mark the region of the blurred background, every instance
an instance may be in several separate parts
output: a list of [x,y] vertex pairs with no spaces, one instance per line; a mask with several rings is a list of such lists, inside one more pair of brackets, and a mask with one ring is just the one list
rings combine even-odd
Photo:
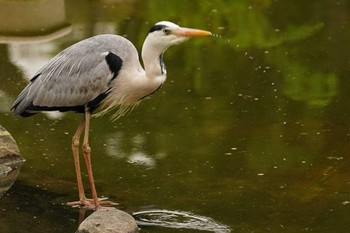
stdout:
[[[158,21],[168,20],[184,26],[209,30],[216,34],[211,38],[196,38],[168,50],[164,57],[167,68],[168,78],[163,88],[149,99],[145,100],[131,113],[115,122],[109,120],[110,115],[93,119],[91,125],[91,140],[93,167],[98,194],[120,203],[120,208],[128,212],[157,209],[186,212],[210,218],[235,232],[348,232],[350,228],[350,142],[350,93],[349,66],[350,6],[347,0],[302,1],[252,0],[221,1],[217,0],[200,1],[112,0],[89,1],[37,0],[0,0],[0,122],[14,137],[25,160],[17,179],[11,188],[0,200],[0,233],[38,232],[75,232],[78,222],[78,210],[60,204],[77,199],[76,180],[70,146],[72,136],[82,116],[74,113],[43,113],[29,118],[13,117],[9,109],[13,101],[39,68],[60,51],[78,41],[97,34],[109,33],[122,35],[131,40],[139,51],[150,27]],[[158,227],[143,227],[140,232],[199,232],[189,226],[185,229]],[[221,232],[209,227],[201,230]],[[87,182],[87,175],[84,169],[84,177]]]

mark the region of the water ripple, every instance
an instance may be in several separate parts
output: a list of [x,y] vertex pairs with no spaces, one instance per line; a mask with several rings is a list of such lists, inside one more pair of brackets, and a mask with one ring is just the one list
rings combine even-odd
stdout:
[[181,211],[157,210],[148,210],[146,211],[135,212],[133,215],[136,220],[138,225],[142,227],[143,226],[152,226],[173,228],[182,229],[189,229],[196,230],[209,231],[219,233],[228,233],[232,230],[227,226],[223,224],[217,222],[211,218],[203,216],[199,216],[192,213]]

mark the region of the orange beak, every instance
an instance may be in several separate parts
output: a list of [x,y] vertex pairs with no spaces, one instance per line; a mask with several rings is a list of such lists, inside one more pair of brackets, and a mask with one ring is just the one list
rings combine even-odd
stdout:
[[198,29],[186,28],[181,27],[175,31],[173,31],[173,34],[177,36],[192,37],[204,36],[208,36],[212,35],[212,33],[208,31]]

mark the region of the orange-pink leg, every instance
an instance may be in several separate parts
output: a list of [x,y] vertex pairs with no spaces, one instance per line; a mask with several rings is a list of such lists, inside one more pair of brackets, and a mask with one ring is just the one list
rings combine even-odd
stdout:
[[92,196],[95,207],[95,208],[99,208],[100,207],[98,199],[94,181],[91,163],[91,149],[89,145],[89,131],[91,114],[87,111],[85,114],[85,128],[83,144],[83,151],[87,169],[89,181],[91,189]]
[[[74,206],[82,206],[89,209],[96,209],[101,207],[99,206],[114,206],[118,204],[108,201],[104,201],[108,198],[104,198],[98,199],[93,176],[91,161],[91,149],[89,145],[89,132],[91,113],[86,110],[84,117],[72,139],[72,148],[75,165],[79,195],[79,201],[72,202],[68,202],[67,205]],[[83,147],[82,145],[85,160],[88,174],[89,182],[91,187],[91,191],[93,199],[88,199],[86,198],[83,186],[80,167],[79,156],[79,143],[81,134],[85,127],[83,143]]]
[[[85,126],[85,115],[82,120],[73,137],[72,142],[72,146],[71,144],[72,149],[75,167],[76,175],[77,179],[77,183],[79,195],[79,203],[82,204],[83,205],[86,200],[85,192],[84,191],[82,179],[81,174],[80,164],[79,157],[79,151],[80,137],[83,130]],[[77,205],[78,203],[76,202],[69,202],[66,204],[71,205]]]

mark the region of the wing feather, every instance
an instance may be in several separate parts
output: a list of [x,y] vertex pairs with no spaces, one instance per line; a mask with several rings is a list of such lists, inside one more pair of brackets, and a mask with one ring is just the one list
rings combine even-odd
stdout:
[[124,64],[124,60],[136,60],[138,63],[138,56],[135,47],[126,39],[122,37],[114,35],[100,35],[84,40],[73,45],[64,50],[49,61],[45,66],[40,69],[31,81],[19,95],[13,104],[11,108],[15,114],[39,110],[56,110],[73,108],[77,106],[81,107],[86,105],[102,94],[109,92],[111,80],[116,77],[115,70],[111,70],[110,64],[107,64],[106,57],[110,52],[120,58],[119,70]]

